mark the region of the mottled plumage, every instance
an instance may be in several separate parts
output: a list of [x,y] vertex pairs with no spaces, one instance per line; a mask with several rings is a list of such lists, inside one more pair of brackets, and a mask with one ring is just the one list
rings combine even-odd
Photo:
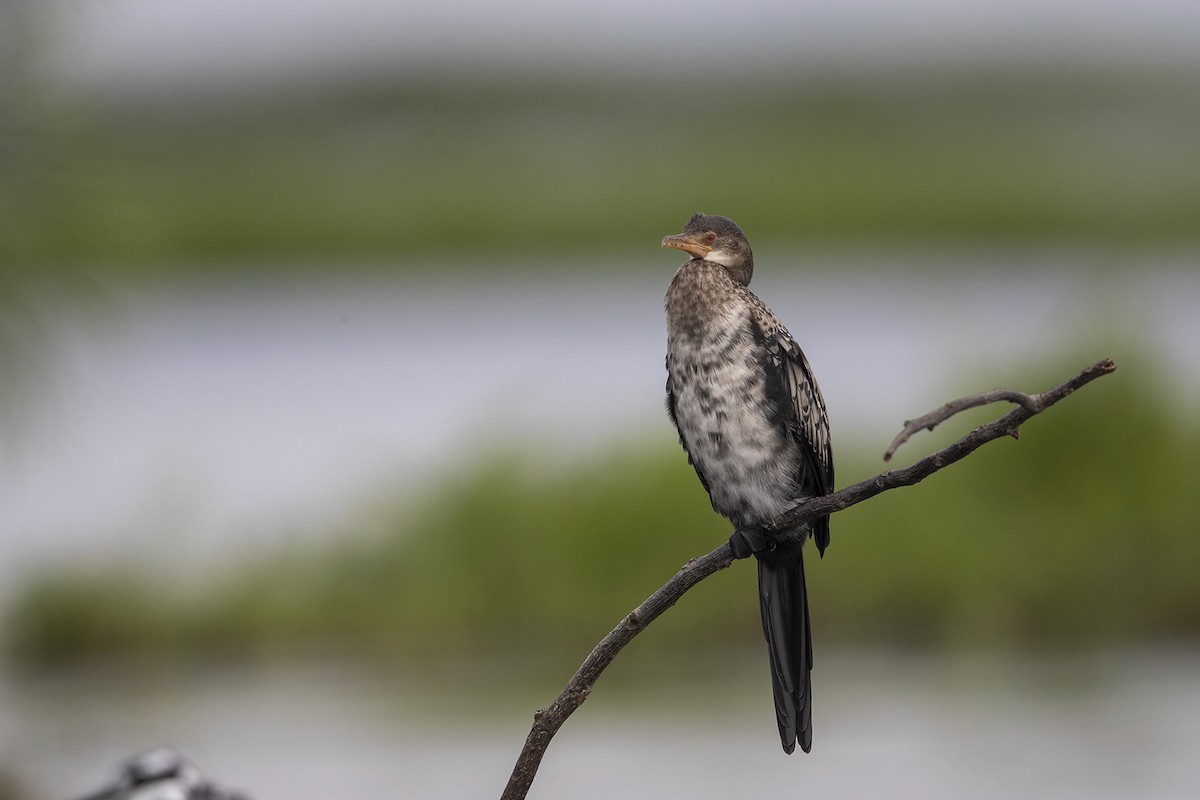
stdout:
[[[736,525],[733,542],[748,542],[758,560],[762,623],[771,659],[771,674],[783,750],[792,752],[798,738],[805,752],[811,747],[811,636],[802,558],[802,538],[791,544],[766,544],[763,529],[799,500],[833,490],[832,454],[825,405],[805,356],[775,315],[747,288],[753,273],[753,256],[747,239],[735,223],[723,217],[696,214],[679,235],[666,237],[662,246],[683,249],[693,257],[676,272],[667,293],[667,408],[684,448],[716,510]],[[829,542],[828,517],[815,521],[803,534],[813,536],[822,555]]]

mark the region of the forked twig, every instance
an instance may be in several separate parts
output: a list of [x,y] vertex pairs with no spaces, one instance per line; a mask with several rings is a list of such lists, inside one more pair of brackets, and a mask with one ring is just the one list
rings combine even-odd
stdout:
[[1040,411],[1039,398],[1014,390],[1002,388],[997,388],[990,391],[971,395],[949,402],[934,411],[912,420],[906,420],[902,429],[893,440],[883,456],[884,461],[890,461],[896,450],[913,435],[922,430],[933,431],[936,426],[965,410],[1001,401],[1007,401],[1021,406],[1032,413]]

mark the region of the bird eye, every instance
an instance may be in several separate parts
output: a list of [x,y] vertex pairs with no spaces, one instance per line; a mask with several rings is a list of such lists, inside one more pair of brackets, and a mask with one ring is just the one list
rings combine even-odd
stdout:
[[705,240],[710,244],[714,243],[718,237],[715,233],[710,231],[705,234]]

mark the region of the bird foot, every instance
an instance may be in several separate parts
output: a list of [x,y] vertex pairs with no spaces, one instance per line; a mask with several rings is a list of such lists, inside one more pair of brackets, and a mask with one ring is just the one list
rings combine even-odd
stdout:
[[735,558],[740,559],[745,558],[770,548],[774,542],[769,541],[766,529],[760,527],[738,528],[730,535],[729,543]]

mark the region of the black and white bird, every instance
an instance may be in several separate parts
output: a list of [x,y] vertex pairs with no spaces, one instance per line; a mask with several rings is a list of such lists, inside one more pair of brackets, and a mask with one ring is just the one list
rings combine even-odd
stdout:
[[212,782],[202,775],[195,765],[174,748],[164,746],[140,753],[126,760],[121,766],[115,780],[102,788],[78,800],[250,800],[248,795]]
[[679,234],[665,237],[661,246],[680,249],[692,257],[677,270],[665,297],[667,325],[667,409],[688,457],[710,497],[714,509],[735,524],[730,543],[738,557],[757,557],[762,626],[768,647],[777,721],[784,752],[793,753],[797,740],[805,753],[811,749],[811,684],[812,650],[802,545],[811,535],[822,555],[829,542],[829,519],[824,517],[778,540],[766,528],[775,518],[801,500],[831,492],[835,480],[826,406],[804,354],[774,313],[748,288],[753,272],[753,256],[748,240],[738,225],[725,217],[695,214]]

